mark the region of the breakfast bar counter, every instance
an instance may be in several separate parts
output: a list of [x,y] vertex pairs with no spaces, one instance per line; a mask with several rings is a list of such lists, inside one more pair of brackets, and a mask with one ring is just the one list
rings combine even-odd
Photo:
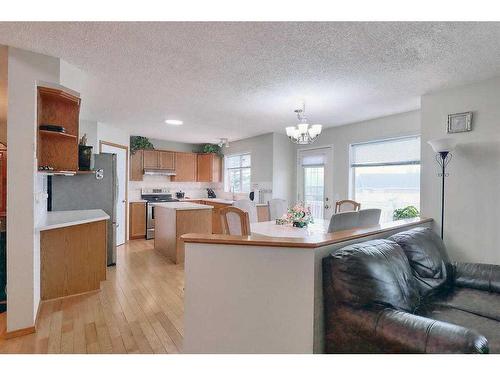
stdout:
[[322,277],[322,259],[338,249],[351,244],[379,238],[386,238],[398,232],[418,226],[431,226],[432,219],[416,218],[385,223],[370,227],[327,233],[327,221],[320,220],[306,228],[295,228],[290,225],[280,226],[271,221],[251,224],[252,235],[246,236],[237,236],[191,233],[182,235],[185,248],[185,303],[184,338],[183,349],[185,353],[322,353],[324,339]]

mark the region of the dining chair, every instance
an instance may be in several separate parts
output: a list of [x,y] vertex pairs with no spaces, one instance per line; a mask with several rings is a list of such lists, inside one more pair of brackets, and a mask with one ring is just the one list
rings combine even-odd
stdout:
[[361,204],[353,200],[339,200],[341,201],[336,201],[335,206],[335,213],[351,211],[359,211],[361,206]]
[[233,235],[238,235],[247,236],[251,234],[250,228],[249,213],[237,208],[232,206],[228,206],[219,210],[220,214],[222,218],[223,232],[224,234]]
[[344,212],[333,214],[330,220],[328,231],[328,233],[332,233],[338,231],[352,229],[359,226],[358,224],[359,220],[359,212],[355,211],[347,211],[349,212]]
[[381,209],[375,208],[371,208],[373,209],[364,209],[359,211],[359,219],[358,226],[363,227],[371,226],[379,224],[381,215]]
[[246,212],[248,212],[250,223],[254,223],[258,222],[258,217],[256,204],[248,199],[242,199],[234,202],[233,206],[242,210]]
[[285,212],[286,214],[288,209],[287,200],[275,198],[268,201],[269,216],[269,220],[271,221],[275,221],[276,219],[281,218]]

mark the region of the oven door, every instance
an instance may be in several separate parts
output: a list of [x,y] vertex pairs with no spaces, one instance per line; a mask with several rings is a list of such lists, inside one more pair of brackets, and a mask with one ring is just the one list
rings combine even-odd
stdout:
[[149,203],[151,202],[147,202],[146,205],[146,239],[153,239],[154,237],[154,206]]

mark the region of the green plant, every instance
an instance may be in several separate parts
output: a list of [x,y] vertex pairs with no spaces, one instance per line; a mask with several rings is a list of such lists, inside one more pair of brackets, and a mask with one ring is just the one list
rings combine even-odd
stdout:
[[203,153],[212,153],[216,154],[221,157],[223,156],[222,149],[219,145],[215,144],[211,144],[207,143],[209,144],[203,144],[200,149],[200,152]]
[[417,208],[413,206],[406,206],[408,207],[401,208],[394,210],[393,217],[394,220],[397,220],[409,218],[414,218],[419,216],[420,214]]
[[138,150],[143,150],[154,149],[154,147],[147,137],[137,136],[132,136],[130,137],[130,141],[131,153],[134,154]]

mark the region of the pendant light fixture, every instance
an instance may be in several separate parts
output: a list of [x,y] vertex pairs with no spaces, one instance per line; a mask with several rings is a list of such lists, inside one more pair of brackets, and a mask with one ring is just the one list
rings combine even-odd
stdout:
[[303,102],[302,108],[294,111],[297,115],[299,123],[295,126],[286,127],[286,133],[289,138],[293,143],[303,145],[310,144],[314,142],[319,136],[322,130],[322,125],[319,124],[309,125],[307,118],[305,114],[305,102]]

